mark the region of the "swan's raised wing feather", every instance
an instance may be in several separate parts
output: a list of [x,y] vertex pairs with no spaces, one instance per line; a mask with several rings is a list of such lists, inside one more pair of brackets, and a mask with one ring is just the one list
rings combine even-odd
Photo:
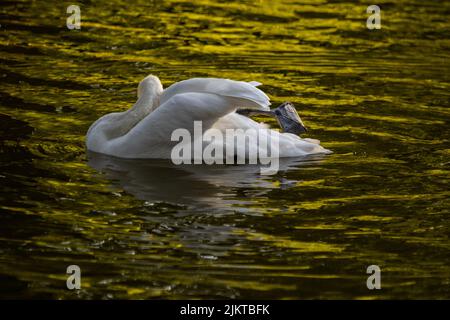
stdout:
[[237,98],[240,104],[235,107],[241,107],[258,109],[263,110],[269,110],[270,100],[266,94],[255,86],[256,82],[247,83],[247,82],[216,78],[195,78],[178,82],[165,89],[160,99],[160,103],[162,104],[169,100],[172,97],[178,94],[192,92],[217,94],[224,97]]
[[114,140],[110,147],[115,150],[119,150],[120,154],[116,154],[116,156],[127,158],[169,158],[171,147],[178,142],[171,141],[172,133],[177,129],[185,129],[189,131],[192,137],[194,132],[194,121],[201,121],[203,131],[209,129],[218,119],[235,110],[237,105],[241,104],[243,99],[231,97],[221,96],[216,94],[195,92],[188,92],[175,95],[163,103],[155,110],[142,120],[125,135]]

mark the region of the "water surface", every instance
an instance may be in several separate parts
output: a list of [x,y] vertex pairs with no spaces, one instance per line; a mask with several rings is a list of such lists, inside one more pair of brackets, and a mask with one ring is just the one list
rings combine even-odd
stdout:
[[[449,148],[450,2],[432,1],[378,1],[382,11],[382,30],[366,29],[368,1],[139,1],[81,1],[81,30],[66,29],[67,1],[3,1],[0,11],[0,186],[0,298],[266,298],[289,299],[331,298],[450,298]],[[150,72],[160,77],[164,85],[192,77],[223,77],[261,83],[275,105],[288,100],[293,102],[309,129],[307,137],[320,139],[333,155],[284,161],[278,174],[262,177],[255,166],[175,166],[166,161],[124,160],[86,153],[83,140],[90,124],[103,114],[127,109],[135,100],[137,83]],[[75,292],[66,289],[66,267],[74,263],[82,268],[82,290]],[[382,271],[382,290],[371,291],[366,288],[366,266],[379,265]]]

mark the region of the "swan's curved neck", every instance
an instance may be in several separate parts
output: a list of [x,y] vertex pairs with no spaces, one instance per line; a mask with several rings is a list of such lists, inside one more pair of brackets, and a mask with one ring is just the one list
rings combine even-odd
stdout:
[[104,128],[104,134],[108,140],[116,138],[124,135],[129,132],[132,128],[155,109],[159,104],[159,94],[142,94],[132,108],[124,112],[116,113],[111,115],[108,126]]

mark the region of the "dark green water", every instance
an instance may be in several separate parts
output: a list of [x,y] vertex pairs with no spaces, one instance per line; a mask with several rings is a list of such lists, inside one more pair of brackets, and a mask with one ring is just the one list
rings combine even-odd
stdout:
[[[449,146],[450,50],[449,1],[378,1],[382,11],[382,30],[367,30],[366,23],[368,1],[194,1],[81,1],[81,30],[66,29],[66,8],[72,1],[2,1],[0,19],[0,185],[0,298],[301,298],[450,298]],[[174,166],[166,161],[124,161],[86,154],[83,138],[90,124],[103,114],[127,109],[135,100],[137,83],[149,73],[159,76],[164,85],[195,76],[260,81],[275,105],[286,100],[293,101],[310,131],[307,136],[318,139],[335,153],[321,158],[295,159],[286,163],[278,174],[268,177],[247,166]],[[66,266],[78,264],[82,271],[82,290],[75,292],[66,289]],[[382,289],[373,291],[366,289],[366,267],[373,264],[381,266]]]

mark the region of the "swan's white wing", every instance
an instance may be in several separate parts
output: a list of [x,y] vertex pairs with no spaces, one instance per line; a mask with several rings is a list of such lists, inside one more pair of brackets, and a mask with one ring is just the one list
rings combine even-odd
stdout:
[[211,93],[226,97],[238,98],[240,103],[237,107],[253,108],[263,110],[269,110],[270,100],[266,94],[255,86],[255,83],[251,83],[226,79],[214,78],[194,78],[178,82],[165,89],[160,99],[160,103],[163,104],[174,96],[178,94],[190,92]]
[[116,156],[127,158],[169,158],[172,147],[179,142],[171,141],[172,132],[177,129],[185,129],[189,131],[192,137],[194,130],[194,121],[201,121],[203,132],[209,128],[221,117],[235,110],[237,105],[241,103],[245,103],[245,99],[241,99],[213,94],[208,93],[190,92],[175,95],[161,105],[141,121],[125,135],[111,141],[108,147],[113,153],[107,152]]
[[247,83],[251,84],[251,85],[256,87],[262,85],[262,83],[255,81],[251,81]]

